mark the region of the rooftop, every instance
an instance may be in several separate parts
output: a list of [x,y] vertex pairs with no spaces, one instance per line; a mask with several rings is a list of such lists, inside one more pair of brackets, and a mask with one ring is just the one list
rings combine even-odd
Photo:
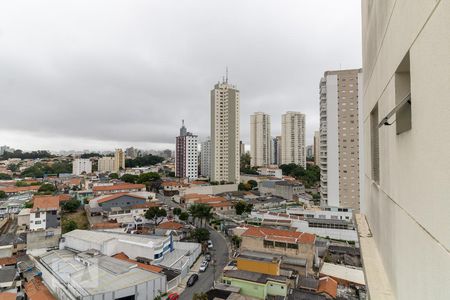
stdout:
[[246,271],[238,270],[227,270],[229,271],[224,271],[224,272],[223,276],[226,277],[238,279],[260,283],[264,284],[268,281],[274,281],[284,283],[287,281],[287,278],[284,276],[269,275],[265,274]]
[[158,227],[158,228],[163,229],[177,230],[182,229],[184,225],[173,221],[169,221],[167,222],[161,223]]
[[264,227],[259,227],[249,226],[247,230],[241,235],[244,237],[256,237],[276,239],[277,238],[281,239],[284,238],[288,238],[289,242],[309,244],[314,244],[315,240],[315,235],[307,233],[294,231],[276,229]]
[[52,300],[56,299],[50,292],[46,286],[44,285],[39,277],[34,277],[33,279],[28,282],[24,285],[25,292],[27,295],[29,299],[36,300]]
[[325,262],[320,270],[321,275],[329,276],[335,278],[346,280],[346,281],[361,285],[365,285],[365,282],[363,270],[345,266],[328,263]]
[[157,266],[140,263],[134,260],[130,259],[129,258],[125,253],[121,252],[114,255],[113,254],[113,258],[114,258],[125,261],[135,264],[140,268],[145,270],[157,273],[161,273],[163,269]]
[[33,207],[30,212],[44,211],[48,211],[57,210],[59,209],[59,204],[60,200],[59,196],[37,196],[33,197]]
[[145,199],[145,198],[130,194],[126,193],[117,193],[117,194],[106,196],[101,197],[97,198],[97,203],[102,203],[106,202],[120,198],[124,196],[126,196],[139,199]]
[[[72,283],[71,284],[80,296],[89,296],[101,293],[109,292],[127,288],[161,277],[159,274],[138,268],[137,264],[99,254],[84,252],[77,254],[67,250],[54,250],[43,255],[40,259],[46,268],[51,270],[62,284]],[[87,265],[80,261],[81,260],[85,261]]]
[[93,189],[94,192],[105,191],[125,190],[138,189],[144,189],[146,185],[142,184],[138,184],[124,183],[120,183],[122,184],[118,184],[106,186],[94,186]]

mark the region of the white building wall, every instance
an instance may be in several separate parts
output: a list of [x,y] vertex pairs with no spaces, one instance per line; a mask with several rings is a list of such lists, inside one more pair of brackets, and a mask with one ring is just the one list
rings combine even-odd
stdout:
[[72,173],[75,175],[81,175],[83,172],[87,174],[92,173],[92,162],[88,159],[84,159],[78,158],[80,159],[75,159],[72,164],[73,164],[73,168]]
[[103,157],[98,160],[98,171],[101,172],[114,172],[114,165],[115,161],[114,157]]
[[272,147],[271,146],[271,125],[270,116],[262,112],[258,112],[250,116],[250,133],[251,149],[250,153],[252,166],[266,166],[271,164]]
[[211,141],[212,140],[208,139],[201,144],[201,175],[205,177],[210,177],[211,167]]
[[305,115],[299,112],[288,112],[282,115],[282,133],[281,140],[282,144],[281,149],[281,164],[287,164],[294,163],[306,168],[306,156],[305,133]]
[[43,212],[35,213],[30,213],[30,230],[34,231],[35,230],[45,230],[46,226],[46,213],[44,210]]
[[192,179],[197,179],[198,177],[198,137],[195,135],[187,135],[186,138],[186,154],[185,152],[186,160],[186,172],[187,178]]
[[[408,0],[388,1],[373,1],[363,0],[362,5],[364,90],[363,88],[365,180],[363,212],[366,216],[375,244],[374,249],[380,257],[395,299],[450,299],[450,200],[450,158],[449,154],[450,144],[450,97],[450,1],[412,1]],[[379,122],[396,106],[396,69],[409,51],[410,57],[411,99],[411,129],[400,134],[396,134],[396,125],[378,128],[379,142],[380,181],[376,181],[372,173],[374,162],[371,156],[371,134],[370,113],[378,103]],[[370,295],[378,293],[379,281],[372,281],[372,274],[365,273]],[[371,264],[363,258],[369,249],[362,248],[363,260],[365,264]]]

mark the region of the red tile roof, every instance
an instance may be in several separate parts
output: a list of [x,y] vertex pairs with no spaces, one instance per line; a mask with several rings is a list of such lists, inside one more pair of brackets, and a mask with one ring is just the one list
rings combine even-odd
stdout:
[[333,298],[336,298],[337,294],[337,286],[338,286],[337,282],[333,279],[329,277],[324,277],[319,279],[319,286],[317,291],[320,293],[322,293],[322,292],[327,294]]
[[105,197],[102,198],[97,201],[97,203],[102,203],[116,199],[126,195],[127,196],[139,199],[144,199],[146,198],[142,197],[126,193],[119,193]]
[[3,292],[1,293],[0,294],[0,300],[16,300],[17,296],[17,293],[15,292]]
[[39,277],[34,277],[31,281],[27,282],[24,287],[26,295],[28,296],[28,299],[33,300],[56,300],[56,299],[50,292],[46,286],[44,285]]
[[281,238],[285,237],[290,238],[297,243],[310,244],[314,244],[315,240],[315,235],[313,234],[294,231],[282,230],[264,227],[249,226],[247,230],[241,236],[253,237],[270,238],[274,239],[277,238]]
[[92,229],[105,229],[120,228],[121,226],[121,224],[120,223],[104,222],[102,223],[97,223],[92,225]]
[[179,223],[172,221],[168,221],[170,222],[165,222],[160,224],[158,227],[158,228],[163,229],[175,230],[179,230],[179,229],[183,228],[183,225]]
[[44,211],[53,210],[58,210],[59,208],[59,204],[60,200],[59,196],[37,196],[33,197],[33,207],[30,212],[35,212],[38,210]]
[[15,265],[17,261],[18,260],[14,257],[2,257],[4,258],[0,258],[0,266],[11,265]]
[[144,189],[146,185],[142,184],[137,184],[125,183],[121,183],[123,184],[119,184],[107,186],[94,186],[93,189],[94,192],[103,191],[110,191],[121,190]]
[[114,258],[129,262],[135,264],[140,268],[149,271],[153,272],[158,273],[162,272],[163,269],[159,267],[153,265],[149,265],[137,262],[137,261],[130,259],[129,258],[125,253],[121,252],[114,255],[113,256]]
[[30,186],[18,187],[12,186],[14,187],[8,187],[0,188],[0,190],[5,192],[6,193],[17,193],[31,191],[38,191],[40,187],[41,186]]
[[160,207],[161,205],[161,203],[157,202],[145,202],[147,203],[133,205],[132,208],[135,209],[147,208],[156,207]]

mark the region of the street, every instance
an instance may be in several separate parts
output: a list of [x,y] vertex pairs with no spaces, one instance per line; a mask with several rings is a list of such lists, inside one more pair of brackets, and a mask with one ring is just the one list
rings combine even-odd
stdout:
[[[229,255],[227,242],[223,236],[219,233],[212,229],[209,229],[210,233],[210,238],[213,244],[213,248],[210,251],[212,259],[206,271],[198,273],[199,277],[198,281],[191,287],[187,287],[180,296],[179,300],[191,300],[195,293],[206,292],[212,288],[214,279],[219,280],[223,269],[228,262]],[[171,207],[181,207],[178,204],[173,202],[170,197],[166,197],[159,194],[157,196],[159,200],[165,204]]]
[[[214,230],[210,230],[211,235],[210,238],[213,244],[213,249],[209,251],[212,255],[212,260],[209,265],[206,271],[199,273],[199,280],[191,287],[187,287],[184,291],[180,296],[179,300],[191,300],[195,293],[204,292],[208,291],[213,285],[213,278],[219,280],[223,269],[228,262],[228,249],[225,238]],[[215,269],[215,275],[213,275]]]

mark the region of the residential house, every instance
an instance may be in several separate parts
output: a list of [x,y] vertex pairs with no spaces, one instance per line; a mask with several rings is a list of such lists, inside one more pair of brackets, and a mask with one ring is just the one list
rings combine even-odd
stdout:
[[144,191],[146,190],[146,186],[143,184],[121,183],[117,184],[109,185],[102,185],[94,186],[93,188],[93,192],[95,196],[110,194],[121,193],[139,192]]

